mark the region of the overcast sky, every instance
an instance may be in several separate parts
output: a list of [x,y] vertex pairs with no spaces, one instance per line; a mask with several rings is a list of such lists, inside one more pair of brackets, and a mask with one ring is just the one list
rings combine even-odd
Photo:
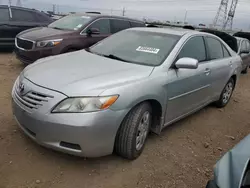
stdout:
[[[187,16],[186,20],[190,23],[195,24],[203,23],[207,24],[211,24],[215,16],[221,0],[21,0],[23,5],[23,6],[30,7],[38,9],[47,10],[52,10],[52,4],[57,4],[60,12],[65,12],[74,11],[78,12],[83,11],[94,11],[94,10],[110,14],[121,15],[123,7],[126,10],[125,15],[131,17],[152,19],[156,20],[183,21],[187,11]],[[250,0],[239,0],[234,21],[234,28],[241,28],[250,30]],[[0,3],[4,3],[6,4],[9,0],[0,0]],[[12,0],[12,4],[15,5],[17,0]],[[231,0],[229,0],[229,5],[231,4]]]

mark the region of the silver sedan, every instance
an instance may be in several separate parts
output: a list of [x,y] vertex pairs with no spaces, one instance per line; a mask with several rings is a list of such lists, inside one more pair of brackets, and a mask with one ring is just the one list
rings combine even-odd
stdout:
[[224,107],[229,101],[234,89],[241,71],[241,58],[235,53],[220,39],[213,35],[196,31],[153,28],[132,28],[118,33],[100,42],[94,46],[86,50],[45,58],[25,68],[15,82],[12,93],[13,103],[13,113],[21,129],[32,139],[43,146],[74,155],[89,157],[97,157],[110,154],[114,151],[123,157],[130,159],[136,159],[142,152],[149,132],[160,133],[163,128],[213,102],[219,107]]

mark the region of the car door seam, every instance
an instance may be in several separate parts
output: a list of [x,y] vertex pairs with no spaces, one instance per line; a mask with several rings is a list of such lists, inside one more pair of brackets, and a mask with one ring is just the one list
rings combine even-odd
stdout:
[[201,87],[187,92],[181,94],[170,98],[169,99],[168,101],[171,101],[185,96],[193,93],[201,90],[206,88],[210,87],[210,84],[208,84],[206,85]]

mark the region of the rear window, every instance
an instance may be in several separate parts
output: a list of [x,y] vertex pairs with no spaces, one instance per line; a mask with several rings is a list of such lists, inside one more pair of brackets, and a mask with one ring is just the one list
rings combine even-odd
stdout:
[[103,56],[107,56],[111,58],[121,59],[126,62],[130,63],[146,65],[151,66],[157,66],[161,64],[167,57],[173,48],[180,38],[180,36],[173,35],[160,33],[149,32],[143,31],[125,30],[113,35],[106,39],[100,42],[96,45],[90,48],[90,52]]
[[111,32],[114,33],[118,32],[122,30],[124,30],[130,28],[130,24],[129,21],[121,20],[112,19],[110,20],[111,22]]
[[71,15],[64,17],[50,24],[48,27],[63,30],[77,30],[75,31],[82,29],[84,25],[86,25],[91,19],[92,18],[88,16],[74,15]]
[[9,21],[9,10],[6,8],[0,8],[0,22],[7,21]]

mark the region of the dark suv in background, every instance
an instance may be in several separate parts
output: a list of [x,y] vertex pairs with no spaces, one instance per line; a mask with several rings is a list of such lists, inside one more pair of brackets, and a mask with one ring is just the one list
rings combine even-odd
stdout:
[[17,34],[25,30],[36,27],[45,26],[51,23],[53,20],[48,16],[44,13],[36,10],[19,7],[12,6],[10,7],[6,5],[0,5],[0,47],[3,48],[13,48],[15,45],[15,38]]
[[52,23],[47,27],[36,28],[22,32],[16,38],[16,46],[15,51],[17,58],[23,62],[24,64],[28,64],[32,63],[38,59],[49,56],[73,51],[87,48],[91,46],[101,40],[119,31],[133,27],[145,27],[145,23],[141,21],[127,18],[126,17],[110,16],[98,14],[88,14],[73,14],[62,18]]

